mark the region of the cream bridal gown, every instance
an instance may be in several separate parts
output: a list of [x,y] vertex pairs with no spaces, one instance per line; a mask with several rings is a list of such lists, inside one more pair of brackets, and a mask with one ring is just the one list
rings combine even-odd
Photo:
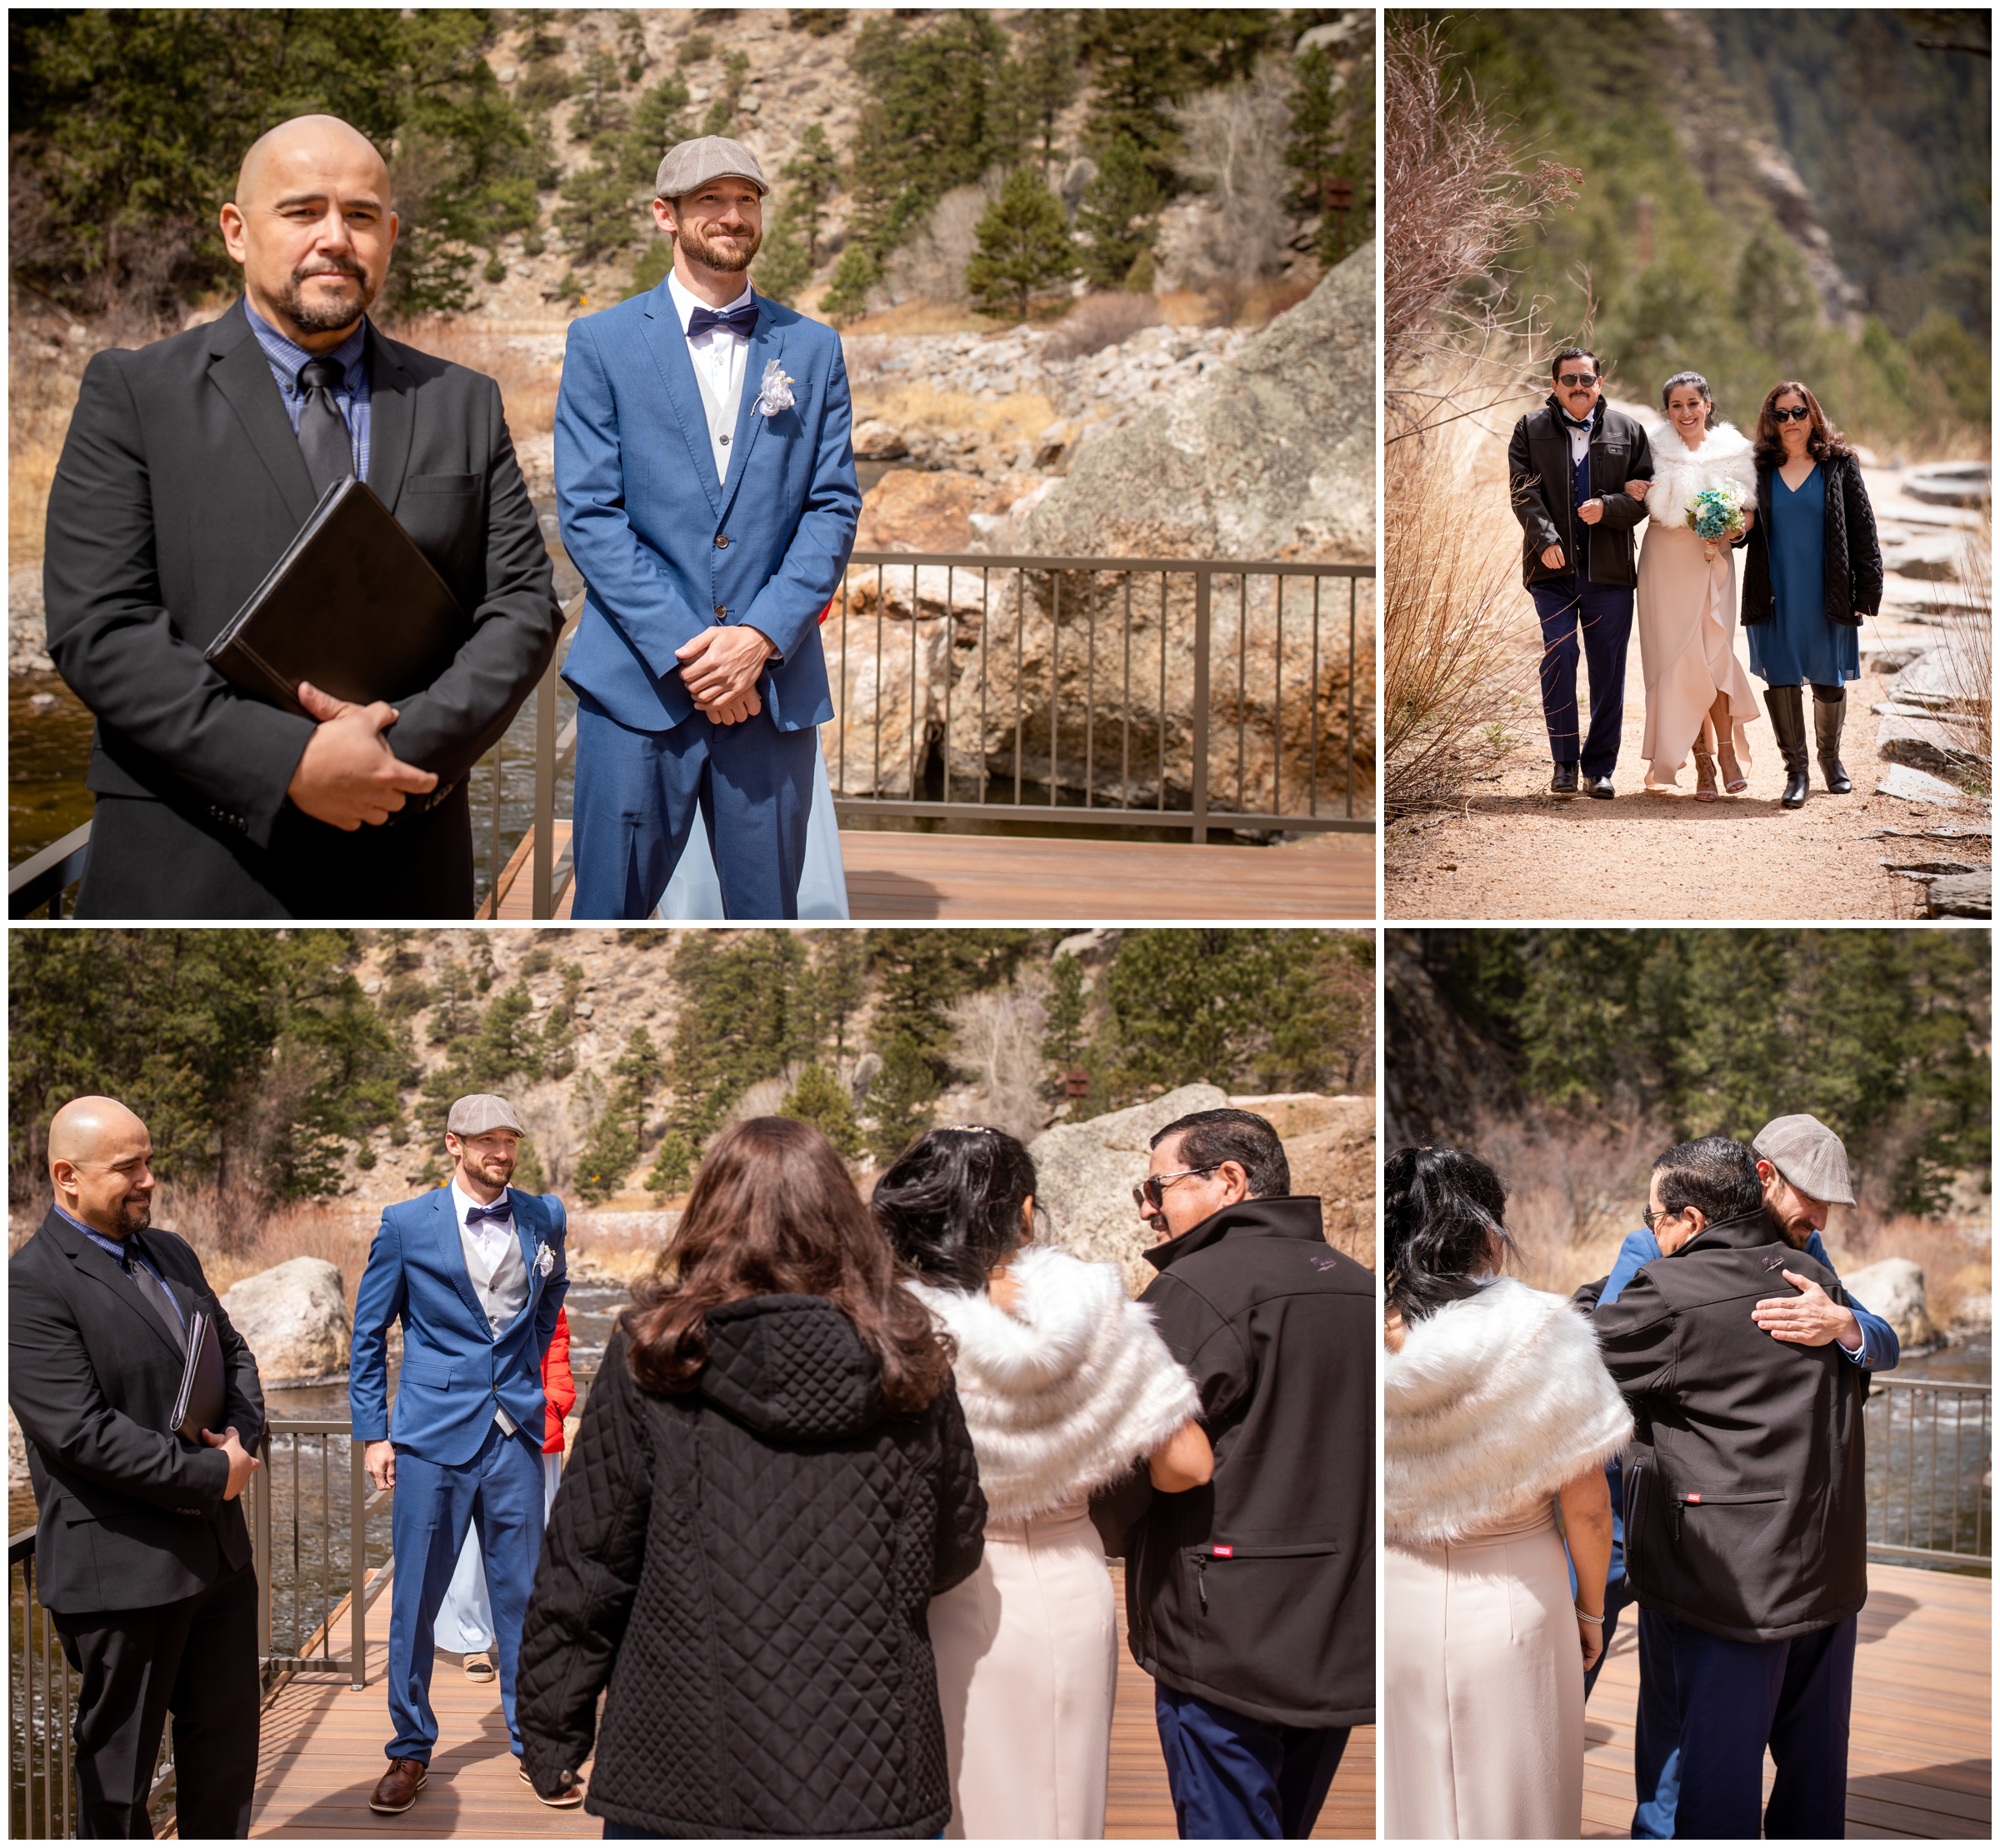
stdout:
[[1705,543],[1685,524],[1688,502],[1705,487],[1727,477],[1754,504],[1757,483],[1750,442],[1727,422],[1718,422],[1694,452],[1688,449],[1670,422],[1650,437],[1656,475],[1645,503],[1649,519],[1638,567],[1637,612],[1645,691],[1645,718],[1642,749],[1650,786],[1676,787],[1676,774],[1702,735],[1702,722],[1721,693],[1728,696],[1735,753],[1743,766],[1751,760],[1744,723],[1758,717],[1758,705],[1747,671],[1734,652],[1738,602],[1732,550],[1725,541],[1713,542],[1714,559],[1705,557]]

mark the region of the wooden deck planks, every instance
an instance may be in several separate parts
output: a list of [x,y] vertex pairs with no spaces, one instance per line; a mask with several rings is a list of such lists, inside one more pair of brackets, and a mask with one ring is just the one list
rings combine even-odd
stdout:
[[[602,1822],[584,1811],[547,1810],[518,1779],[502,1722],[497,1684],[468,1682],[456,1657],[439,1655],[432,1686],[441,1736],[428,1785],[413,1810],[398,1818],[376,1816],[366,1799],[385,1767],[384,1746],[390,1733],[385,1691],[387,1592],[372,1611],[368,1686],[355,1694],[342,1677],[298,1676],[280,1691],[265,1713],[251,1834],[272,1838],[377,1837],[560,1839],[601,1837]],[[1106,1835],[1112,1839],[1172,1839],[1174,1818],[1152,1714],[1152,1686],[1124,1647],[1122,1581],[1119,1600],[1119,1671],[1113,1721]],[[1370,1839],[1375,1832],[1375,1744],[1372,1727],[1354,1731],[1313,1839]]]
[[[1871,1563],[1870,1597],[1859,1621],[1851,1736],[1847,1815],[1849,1836],[1917,1839],[1991,1838],[1991,1580]],[[1588,1709],[1583,1833],[1588,1837],[1628,1836],[1634,1801],[1632,1772],[1638,1681],[1635,1613],[1627,1612]],[[1767,1796],[1775,1774],[1767,1755],[1764,1781]]]
[[[852,913],[856,921],[1077,920],[1079,924],[1122,919],[1323,921],[1370,918],[1374,913],[1374,837],[1344,836],[1270,848],[1104,840],[1070,840],[843,830],[840,837]],[[504,872],[501,920],[527,922],[532,905],[531,838],[524,838]],[[568,847],[569,822],[553,823],[557,860]],[[567,892],[557,907],[559,919],[572,915]]]

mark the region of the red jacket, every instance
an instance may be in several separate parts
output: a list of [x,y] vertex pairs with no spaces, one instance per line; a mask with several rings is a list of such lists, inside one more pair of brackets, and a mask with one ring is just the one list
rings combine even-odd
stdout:
[[559,1310],[554,1331],[545,1358],[542,1372],[543,1390],[548,1404],[546,1436],[542,1449],[545,1454],[562,1455],[565,1450],[564,1421],[575,1406],[578,1395],[569,1361],[570,1336],[565,1310]]

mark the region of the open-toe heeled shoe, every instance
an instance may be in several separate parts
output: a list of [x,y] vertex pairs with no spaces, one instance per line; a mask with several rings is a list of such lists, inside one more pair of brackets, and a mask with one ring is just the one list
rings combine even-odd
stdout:
[[1716,760],[1708,752],[1698,747],[1692,752],[1698,780],[1693,796],[1698,802],[1712,803],[1719,799],[1716,780]]

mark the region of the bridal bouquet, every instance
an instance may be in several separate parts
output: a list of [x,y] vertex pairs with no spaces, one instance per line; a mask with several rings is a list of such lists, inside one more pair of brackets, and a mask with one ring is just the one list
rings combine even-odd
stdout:
[[1704,557],[1712,562],[1716,555],[1716,542],[1737,538],[1746,528],[1744,494],[1738,484],[1728,481],[1705,487],[1691,497],[1688,505],[1687,524],[1705,542]]

